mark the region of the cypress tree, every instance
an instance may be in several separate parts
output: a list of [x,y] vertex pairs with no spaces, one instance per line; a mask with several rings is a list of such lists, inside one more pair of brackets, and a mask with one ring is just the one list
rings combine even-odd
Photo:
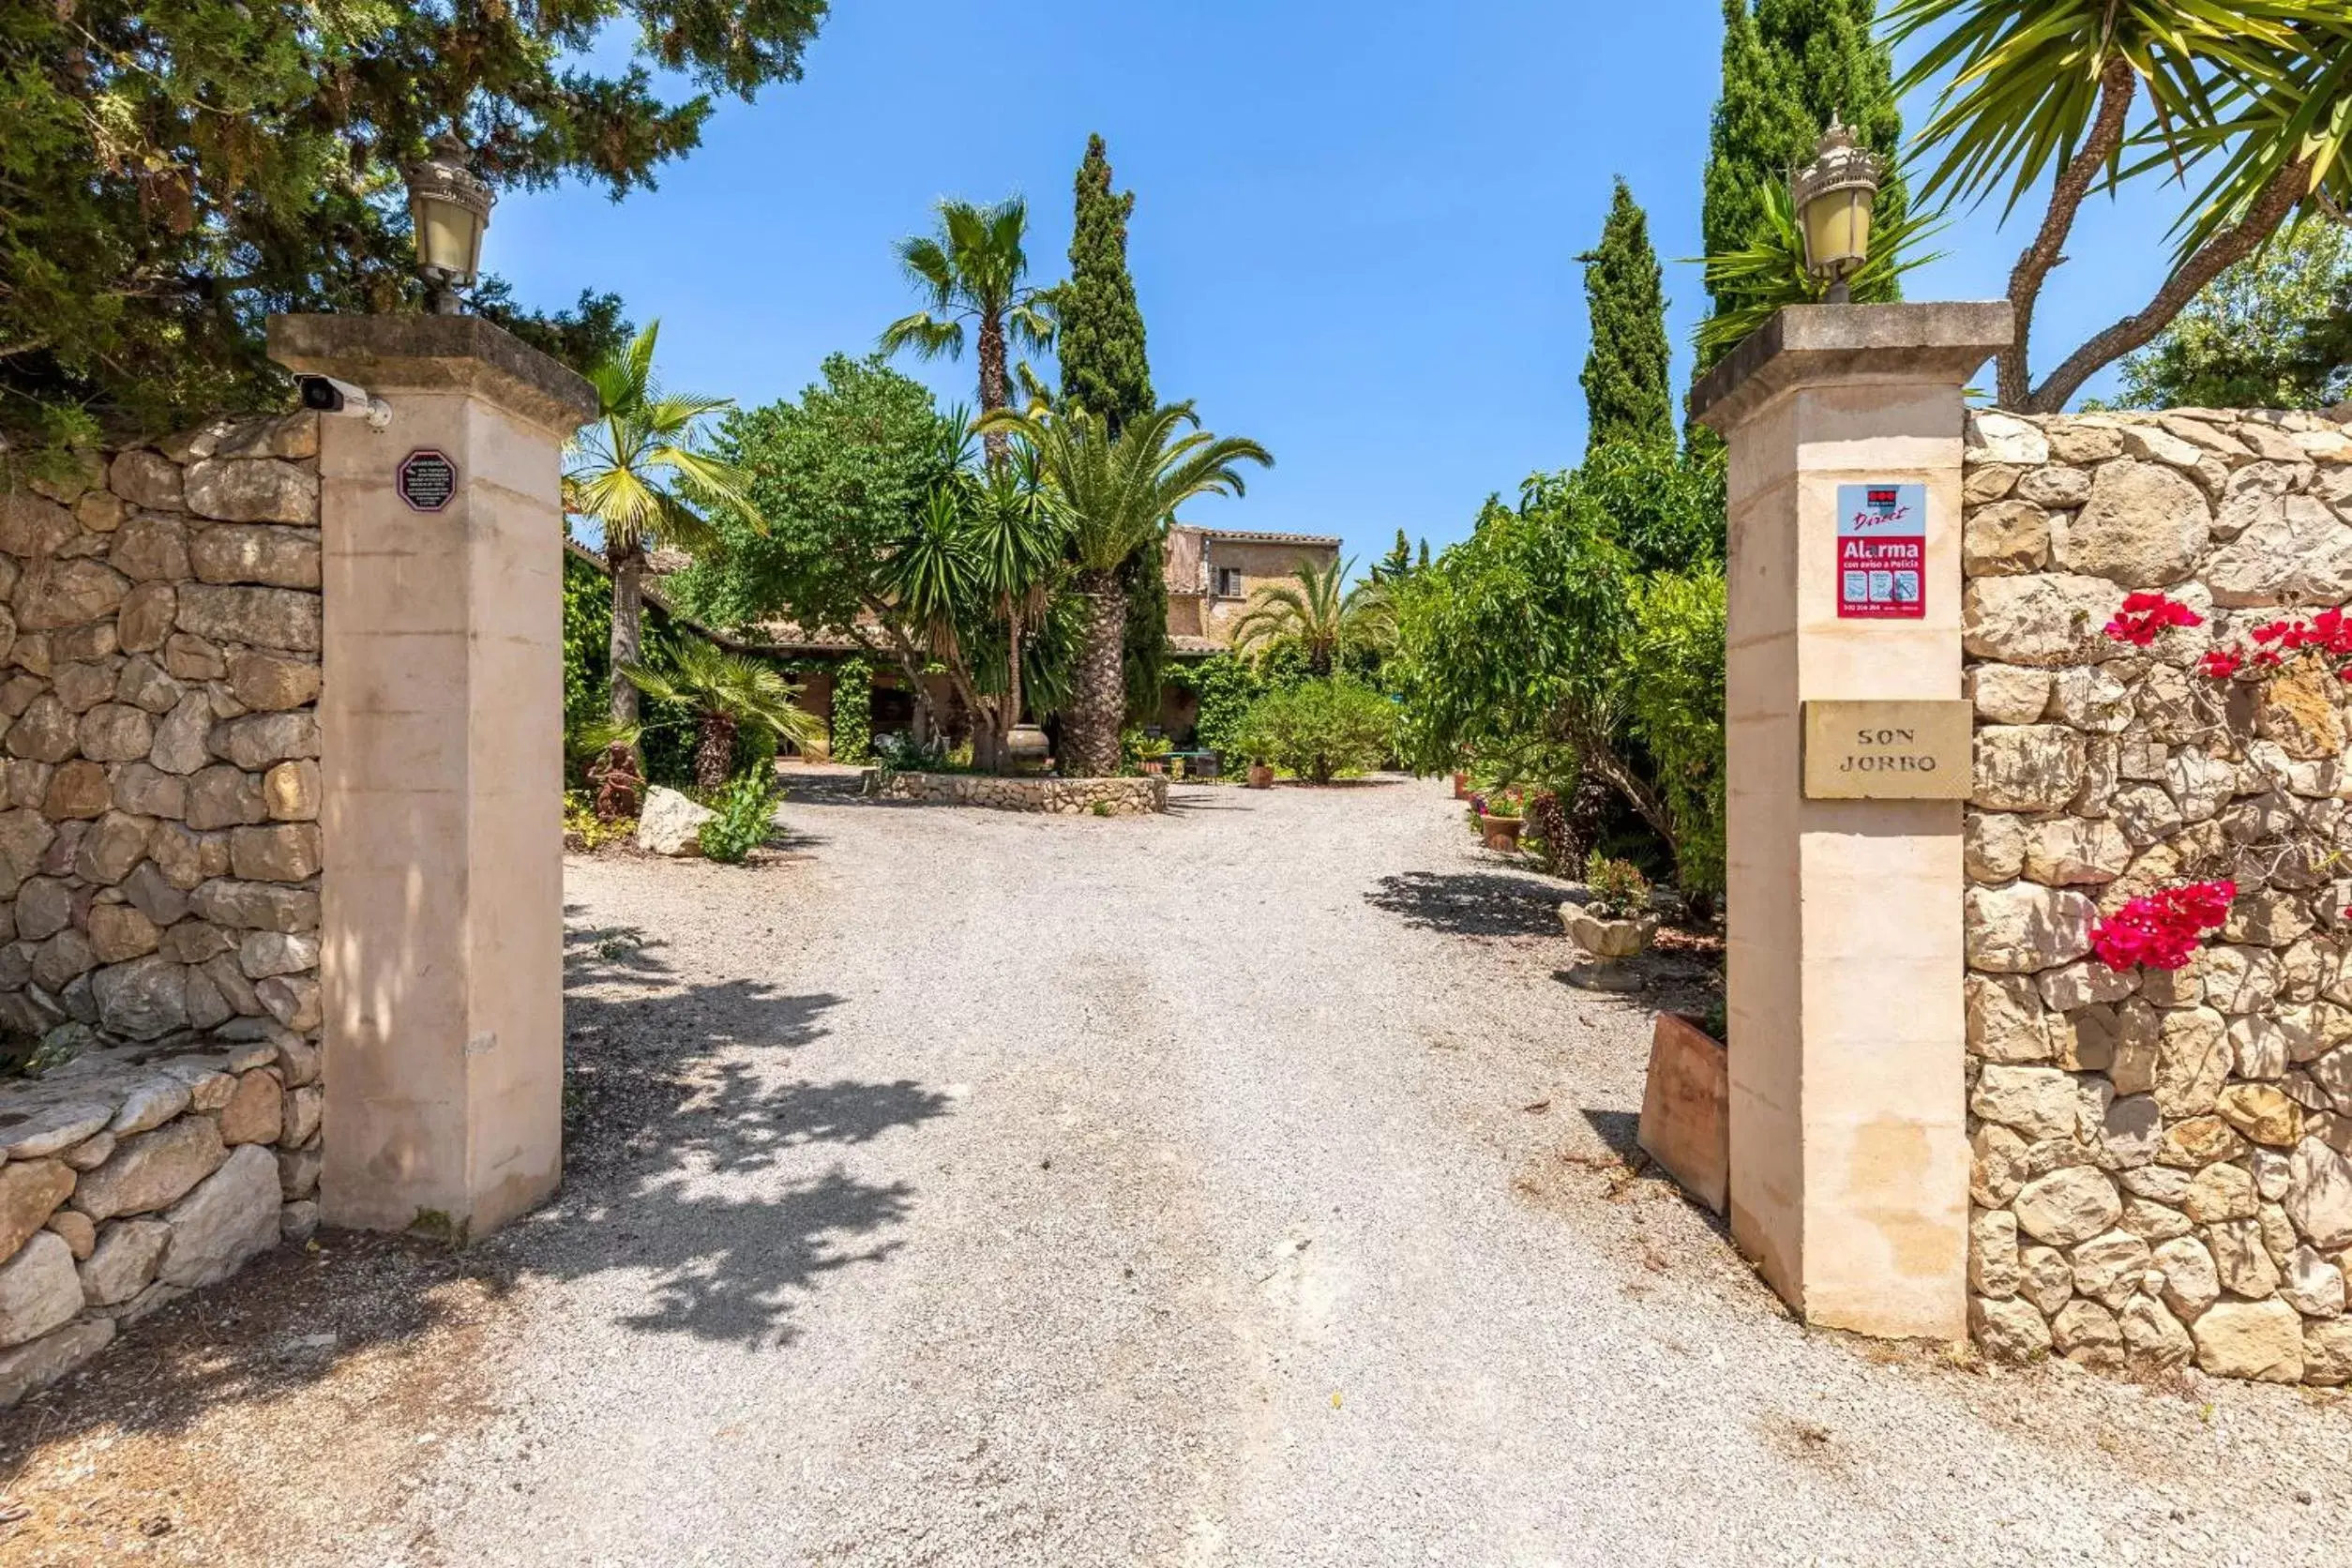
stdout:
[[1127,420],[1156,406],[1149,372],[1144,326],[1126,261],[1127,225],[1136,199],[1134,192],[1113,193],[1105,141],[1092,134],[1075,182],[1076,204],[1070,279],[1059,292],[1059,352],[1063,397],[1108,419],[1114,430]]
[[[1106,419],[1114,432],[1127,420],[1157,406],[1149,373],[1144,325],[1126,262],[1127,226],[1136,200],[1134,192],[1114,193],[1105,142],[1092,134],[1075,180],[1075,217],[1068,281],[1057,291],[1063,397]],[[1127,599],[1123,645],[1129,724],[1157,722],[1165,656],[1168,609],[1161,544],[1155,540],[1140,548],[1123,564],[1119,577]]]
[[[1898,151],[1903,127],[1893,89],[1891,52],[1874,37],[1875,0],[1724,0],[1723,85],[1712,114],[1702,212],[1703,245],[1708,255],[1738,249],[1749,243],[1760,222],[1759,185],[1786,181],[1791,170],[1811,160],[1815,146],[1833,113],[1854,130],[1859,143],[1891,160]],[[1907,200],[1900,181],[1890,178],[1877,196],[1876,228],[1901,218]],[[1856,295],[1862,303],[1893,298],[1900,292],[1891,283],[1877,292]],[[1727,303],[1717,297],[1711,304],[1719,314]]]
[[1669,384],[1670,359],[1660,265],[1648,236],[1646,215],[1620,176],[1598,248],[1582,255],[1591,327],[1591,344],[1581,380],[1588,405],[1588,453],[1611,443],[1673,444],[1674,417]]

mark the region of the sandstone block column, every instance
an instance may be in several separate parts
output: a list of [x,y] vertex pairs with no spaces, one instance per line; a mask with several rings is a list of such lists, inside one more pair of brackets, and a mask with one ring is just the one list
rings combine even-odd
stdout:
[[421,1219],[478,1236],[529,1209],[555,1189],[561,1168],[561,444],[596,407],[585,380],[478,318],[283,316],[270,322],[271,356],[289,369],[356,384],[389,406],[390,423],[376,430],[356,406],[320,421],[324,656],[322,700],[324,1156],[320,1199],[327,1224],[400,1229]]
[[[1964,1099],[1962,802],[1956,798],[1820,798],[1803,784],[1806,703],[1961,698],[1962,386],[2011,332],[2009,307],[1998,304],[1802,307],[1784,310],[1720,364],[1694,392],[1694,414],[1726,438],[1729,453],[1727,712],[1729,1202],[1734,1241],[1807,1321],[1877,1335],[1961,1338],[1966,1329],[1968,1170]],[[1891,590],[1841,560],[1840,515],[1868,500],[1925,524],[1915,569]],[[1862,785],[1876,790],[1967,788],[1966,724],[1937,782]]]

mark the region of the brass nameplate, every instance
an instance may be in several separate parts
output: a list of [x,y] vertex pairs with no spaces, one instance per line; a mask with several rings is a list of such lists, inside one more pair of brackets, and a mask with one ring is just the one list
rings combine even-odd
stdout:
[[1968,799],[1972,788],[1972,703],[1959,700],[1809,701],[1803,703],[1803,790],[1811,799]]

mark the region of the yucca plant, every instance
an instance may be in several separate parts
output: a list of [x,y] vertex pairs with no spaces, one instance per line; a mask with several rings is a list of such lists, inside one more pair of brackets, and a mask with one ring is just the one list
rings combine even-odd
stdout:
[[[1705,258],[1705,282],[1716,298],[1739,302],[1701,324],[1696,336],[1703,362],[1714,359],[1746,338],[1784,306],[1820,303],[1830,285],[1807,268],[1802,240],[1787,186],[1767,181],[1760,188],[1759,226],[1749,245],[1737,251]],[[1879,287],[1939,258],[1941,253],[1922,253],[1919,244],[1940,226],[1931,214],[1913,211],[1873,233],[1869,259],[1847,281],[1853,294],[1884,298]]]
[[790,741],[809,756],[827,754],[827,729],[823,717],[795,705],[800,687],[766,663],[749,656],[726,650],[701,638],[687,637],[670,644],[660,664],[628,664],[622,671],[634,688],[658,700],[690,707],[696,714],[695,783],[706,794],[723,789],[729,781],[739,731],[750,727],[777,742]]
[[[1918,141],[1930,162],[1923,193],[1973,204],[2003,192],[2006,214],[2047,178],[2050,193],[2035,234],[2013,267],[2008,289],[2017,333],[1998,362],[1998,402],[2019,412],[2056,413],[2103,366],[2153,339],[2208,282],[2258,248],[2284,223],[2317,210],[2339,216],[2352,202],[2352,10],[2340,0],[1899,0],[1888,17],[1895,39],[1925,42],[1899,89],[1907,92],[1944,78],[1935,108]],[[2086,341],[2037,385],[2030,379],[2030,331],[2036,302],[2087,195],[2152,172],[2183,184],[2199,165],[2209,172],[2179,215],[2172,269],[2149,303]]]
[[1319,569],[1304,561],[1295,568],[1292,582],[1263,584],[1256,590],[1232,628],[1236,651],[1250,652],[1291,642],[1303,648],[1315,676],[1329,676],[1338,651],[1345,646],[1383,647],[1395,641],[1395,610],[1381,584],[1370,580],[1343,587],[1354,564],[1352,559]]
[[746,495],[747,476],[699,445],[702,421],[732,406],[732,400],[666,393],[658,385],[652,368],[660,323],[655,321],[589,375],[600,404],[597,418],[579,430],[567,448],[563,491],[565,513],[596,520],[612,580],[610,723],[618,731],[636,723],[638,688],[623,672],[641,656],[642,578],[652,546],[663,542],[695,551],[716,547],[718,534],[698,507],[725,506],[762,532],[765,526]]

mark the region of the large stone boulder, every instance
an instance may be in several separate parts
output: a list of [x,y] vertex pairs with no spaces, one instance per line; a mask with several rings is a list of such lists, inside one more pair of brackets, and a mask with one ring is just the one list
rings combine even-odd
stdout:
[[1963,593],[1964,646],[1970,655],[2007,663],[2047,668],[2098,661],[2113,650],[2103,630],[2120,607],[2125,589],[2106,579],[2062,573],[2041,573],[2023,576],[1981,578],[1969,582]]
[[657,785],[649,791],[641,812],[636,842],[639,849],[649,853],[675,857],[701,855],[700,832],[703,824],[715,819],[715,813],[675,791]]
[[0,1259],[10,1256],[42,1227],[74,1186],[75,1172],[56,1159],[16,1161],[0,1168]]
[[98,1239],[91,1257],[80,1265],[79,1274],[85,1302],[92,1306],[114,1305],[131,1300],[152,1281],[172,1236],[172,1226],[160,1219],[128,1219],[107,1225]]
[[2096,916],[2096,904],[2080,893],[2022,882],[2006,887],[1971,886],[1966,893],[1965,938],[1968,962],[1970,968],[1991,972],[2031,973],[2082,957],[2090,948],[2090,927]]
[[68,1244],[53,1230],[37,1231],[6,1263],[0,1263],[0,1348],[20,1345],[48,1333],[77,1316],[83,1304],[83,1291]]
[[2113,1229],[2122,1214],[2121,1200],[2109,1178],[2092,1167],[2069,1167],[2025,1184],[2013,1205],[2021,1229],[2053,1247],[2070,1247]]
[[2275,1299],[2259,1301],[2225,1301],[2215,1304],[2198,1318],[2192,1328],[2199,1368],[2213,1375],[2290,1383],[2301,1380],[2303,1370],[2303,1335],[2301,1319],[2292,1307]]
[[234,1150],[224,1165],[163,1214],[172,1230],[157,1276],[167,1284],[186,1288],[213,1284],[235,1273],[252,1255],[275,1245],[279,1240],[279,1178],[276,1157],[264,1147],[249,1143]]
[[2176,582],[2190,574],[2208,543],[2210,520],[2205,497],[2194,484],[2175,468],[2123,458],[2099,468],[2087,504],[2061,532],[2058,564],[2070,572],[2103,578],[2131,588],[2153,588]]
[[123,1138],[106,1163],[82,1176],[73,1197],[74,1206],[97,1222],[121,1214],[146,1213],[171,1204],[222,1165],[227,1155],[216,1124],[209,1117],[187,1116],[148,1132]]

